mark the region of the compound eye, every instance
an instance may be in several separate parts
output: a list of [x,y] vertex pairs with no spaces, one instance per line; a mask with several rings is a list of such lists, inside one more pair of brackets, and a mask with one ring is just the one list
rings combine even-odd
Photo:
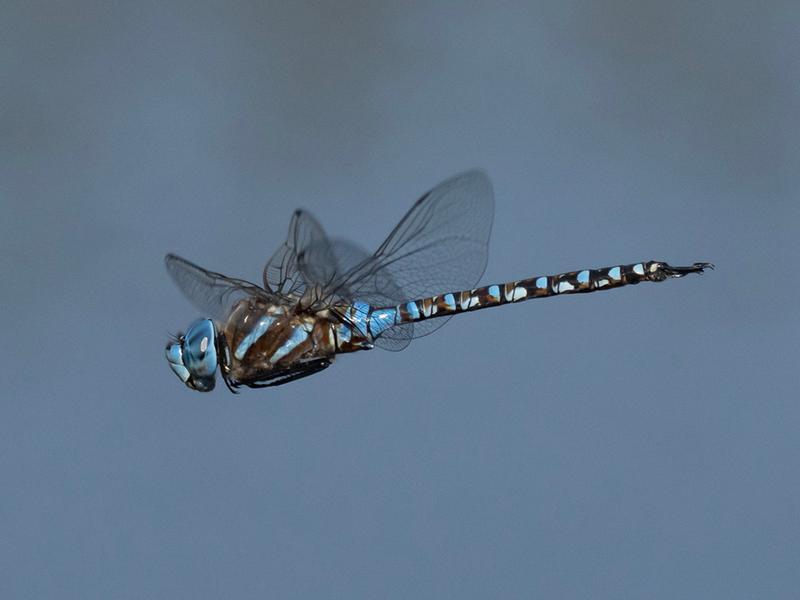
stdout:
[[213,376],[217,366],[217,357],[215,343],[215,328],[212,321],[206,319],[195,322],[189,329],[186,334],[183,346],[183,357],[185,365],[194,378]]
[[182,342],[172,342],[166,349],[166,356],[169,365],[175,374],[180,378],[183,383],[187,383],[191,375],[184,365],[183,361]]

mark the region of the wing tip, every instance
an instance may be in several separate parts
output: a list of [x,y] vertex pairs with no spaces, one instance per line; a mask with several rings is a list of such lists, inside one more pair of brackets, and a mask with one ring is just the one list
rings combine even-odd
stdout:
[[164,257],[164,263],[166,268],[168,272],[172,273],[176,266],[176,265],[189,263],[190,262],[176,254],[169,252]]

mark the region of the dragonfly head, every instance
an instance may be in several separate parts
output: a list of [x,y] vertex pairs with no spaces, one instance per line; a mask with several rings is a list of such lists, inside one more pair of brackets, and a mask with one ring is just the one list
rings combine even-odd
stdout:
[[211,391],[215,385],[215,375],[218,362],[216,343],[216,331],[213,322],[208,319],[203,319],[194,322],[189,328],[185,335],[180,335],[167,345],[165,354],[169,364],[174,373],[190,388],[199,391]]

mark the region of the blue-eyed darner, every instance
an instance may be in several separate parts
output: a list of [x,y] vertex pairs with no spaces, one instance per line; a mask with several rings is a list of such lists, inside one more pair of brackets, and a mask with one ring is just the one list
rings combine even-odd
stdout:
[[401,351],[412,339],[434,332],[454,314],[536,298],[604,290],[647,281],[659,282],[714,267],[703,261],[688,267],[673,267],[664,262],[653,261],[544,276],[474,288],[485,269],[494,209],[492,187],[486,175],[479,171],[468,171],[444,182],[422,196],[372,255],[350,241],[329,239],[315,219],[305,211],[294,212],[286,241],[272,256],[263,270],[263,286],[208,271],[172,254],[166,256],[166,268],[180,289],[207,317],[192,324],[185,335],[177,335],[166,347],[166,356],[173,371],[189,387],[202,392],[214,389],[217,366],[228,388],[275,386],[327,369],[337,355],[377,347]]

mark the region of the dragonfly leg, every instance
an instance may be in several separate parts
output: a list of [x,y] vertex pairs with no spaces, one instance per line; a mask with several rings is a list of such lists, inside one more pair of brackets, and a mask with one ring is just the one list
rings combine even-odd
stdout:
[[242,385],[256,389],[260,388],[277,386],[309,376],[325,369],[330,366],[331,360],[327,358],[321,358],[303,363],[297,367],[290,370],[281,372],[264,379],[254,378],[250,380],[237,382],[237,386]]

